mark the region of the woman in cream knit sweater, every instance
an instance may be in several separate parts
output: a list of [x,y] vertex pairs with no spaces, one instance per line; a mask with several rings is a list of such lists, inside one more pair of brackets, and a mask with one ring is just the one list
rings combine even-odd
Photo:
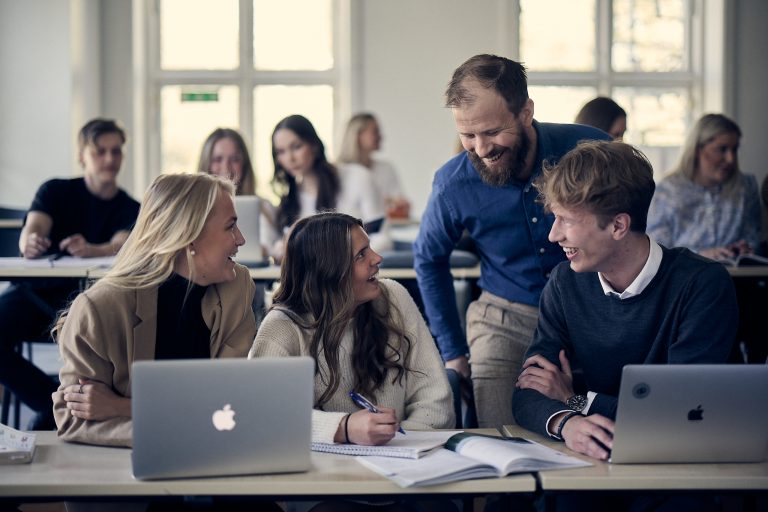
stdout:
[[[400,426],[405,429],[452,428],[455,422],[450,389],[439,353],[420,313],[405,289],[394,281],[377,279],[382,258],[371,249],[361,221],[340,213],[321,213],[298,221],[290,234],[281,272],[280,285],[273,299],[273,306],[260,327],[249,357],[310,355],[316,362],[312,437],[315,442],[379,445],[392,439]],[[349,391],[356,391],[375,403],[380,413],[372,413],[357,406],[349,396]]]

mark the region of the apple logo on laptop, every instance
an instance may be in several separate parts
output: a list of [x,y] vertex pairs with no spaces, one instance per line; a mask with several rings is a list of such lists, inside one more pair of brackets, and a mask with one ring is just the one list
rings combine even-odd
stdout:
[[226,404],[223,408],[214,412],[212,416],[212,421],[215,428],[219,431],[228,431],[234,429],[236,422],[234,419],[235,413],[230,404]]
[[703,410],[701,405],[698,405],[698,407],[689,411],[688,414],[688,420],[691,421],[699,421],[703,420]]

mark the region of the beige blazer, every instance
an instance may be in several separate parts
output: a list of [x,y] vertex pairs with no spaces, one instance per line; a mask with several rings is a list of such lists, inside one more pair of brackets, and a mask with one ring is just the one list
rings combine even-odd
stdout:
[[[70,415],[63,396],[66,387],[77,383],[81,377],[106,383],[117,395],[131,397],[131,366],[134,360],[154,360],[157,325],[157,287],[146,289],[121,289],[108,284],[96,283],[93,287],[80,294],[72,304],[58,339],[63,365],[60,372],[60,387],[53,395],[54,413],[59,436],[66,440],[90,444],[132,446],[132,418],[121,417],[100,421],[83,420]],[[256,333],[255,319],[251,306],[255,288],[247,268],[237,265],[235,280],[210,286],[203,297],[202,306],[204,320],[211,331],[211,357],[246,357]]]

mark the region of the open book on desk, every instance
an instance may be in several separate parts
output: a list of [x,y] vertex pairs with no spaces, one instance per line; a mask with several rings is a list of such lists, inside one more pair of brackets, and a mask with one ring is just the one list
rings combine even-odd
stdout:
[[384,445],[376,446],[369,446],[350,444],[340,444],[312,443],[310,448],[314,451],[351,455],[390,457],[412,459],[418,459],[430,451],[442,446],[453,436],[462,431],[419,431],[409,430],[407,434],[397,433],[394,438]]
[[410,460],[379,457],[357,457],[360,463],[403,487],[436,485],[461,480],[479,478],[502,477],[510,474],[590,466],[591,464],[534,442],[519,438],[501,438],[469,433],[459,433],[450,438],[443,449],[436,450],[417,460]]
[[768,265],[768,258],[753,254],[740,254],[734,258],[718,259],[717,261],[727,266],[737,267],[764,266]]

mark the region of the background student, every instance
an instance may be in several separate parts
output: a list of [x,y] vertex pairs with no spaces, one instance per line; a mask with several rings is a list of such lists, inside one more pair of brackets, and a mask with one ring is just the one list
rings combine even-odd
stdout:
[[[83,169],[84,177],[69,179],[51,179],[39,187],[25,219],[19,242],[20,253],[26,258],[33,259],[59,254],[78,256],[83,258],[114,255],[121,248],[136,218],[140,205],[118,187],[117,178],[121,168],[126,137],[124,130],[112,119],[93,119],[84,125],[78,134],[79,162]],[[54,428],[50,395],[56,388],[56,382],[16,351],[16,346],[23,341],[45,339],[57,312],[79,287],[71,280],[48,279],[12,284],[0,297],[0,382],[36,413],[27,427],[31,430],[49,430]]]
[[756,177],[742,173],[738,164],[738,151],[742,132],[735,122],[721,114],[708,114],[699,119],[685,141],[679,162],[671,174],[659,183],[648,213],[648,231],[650,236],[666,247],[681,246],[713,259],[725,259],[754,252],[759,247],[761,226],[761,212]]
[[130,366],[134,360],[233,357],[245,357],[257,330],[251,306],[255,287],[247,269],[231,260],[245,241],[237,227],[233,201],[234,187],[232,183],[206,174],[175,174],[159,176],[146,191],[136,225],[110,271],[89,289],[79,295],[57,323],[57,337],[63,362],[60,374],[61,384],[53,396],[55,416],[59,434],[65,440],[91,444],[130,446],[132,441]]
[[380,202],[372,178],[361,169],[348,170],[341,177],[337,170],[326,158],[325,147],[310,121],[301,115],[293,115],[285,118],[276,125],[272,137],[272,154],[275,168],[273,186],[280,199],[277,211],[276,229],[273,233],[271,255],[280,261],[284,248],[283,234],[298,220],[322,211],[336,209],[362,218],[366,222],[383,218],[385,214],[383,206]]
[[[274,296],[272,308],[261,325],[248,357],[310,355],[318,363],[315,378],[315,408],[313,412],[312,441],[372,445],[384,444],[394,436],[398,427],[424,429],[453,427],[455,421],[451,393],[440,357],[422,317],[407,291],[395,281],[377,279],[381,257],[370,248],[368,238],[359,220],[340,213],[322,213],[300,220],[290,232],[278,290]],[[356,391],[370,399],[382,412],[375,414],[360,408],[348,396],[349,391]]]
[[621,141],[627,128],[627,116],[626,111],[610,98],[606,97],[598,97],[589,101],[581,108],[576,117],[574,123],[591,126],[599,129],[607,133],[615,140]]
[[406,198],[399,178],[395,169],[389,162],[374,158],[374,153],[380,150],[382,137],[379,124],[374,114],[363,112],[351,117],[347,125],[341,145],[340,153],[338,159],[339,167],[343,168],[347,165],[359,165],[368,170],[373,178],[378,193],[386,208],[388,216],[394,218],[408,218],[410,214],[410,203]]
[[[207,173],[229,179],[236,185],[236,195],[251,196],[256,196],[256,180],[254,171],[245,141],[238,131],[228,128],[216,128],[207,138],[202,147],[198,167],[198,172]],[[260,233],[271,233],[275,231],[275,223],[276,211],[274,207],[269,201],[260,198],[259,206],[260,214]],[[251,239],[250,243],[263,243]],[[263,250],[269,250],[266,245]]]

